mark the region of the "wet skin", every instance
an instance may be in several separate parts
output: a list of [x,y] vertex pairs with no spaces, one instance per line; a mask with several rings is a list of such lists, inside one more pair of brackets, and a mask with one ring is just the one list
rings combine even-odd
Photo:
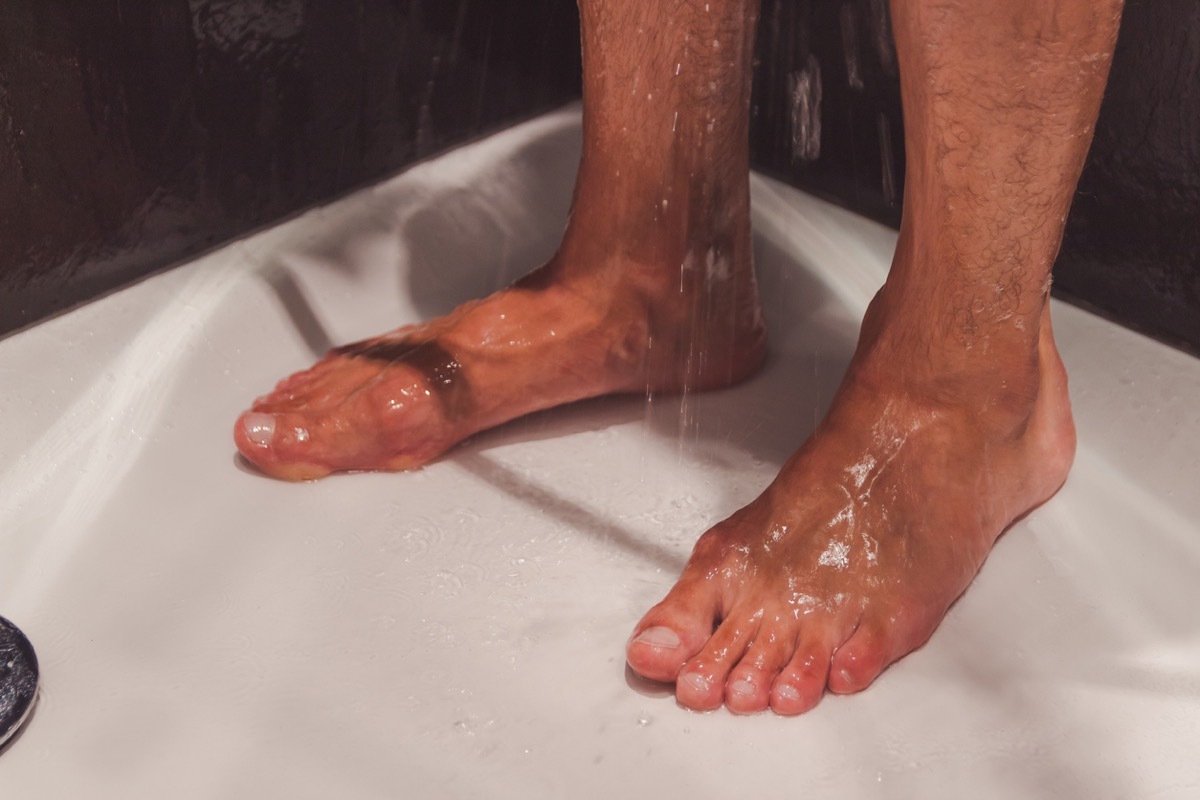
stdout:
[[[866,314],[856,352],[828,415],[759,498],[701,536],[677,585],[637,625],[627,648],[628,664],[643,677],[675,684],[677,700],[688,708],[795,714],[811,708],[825,693],[864,690],[889,664],[922,645],[979,569],[997,537],[1016,519],[1053,495],[1065,479],[1076,447],[1064,368],[1055,347],[1048,312],[1049,273],[1098,109],[1119,19],[1120,0],[1011,0],[977,3],[906,0],[892,7],[905,111],[907,167],[903,223],[890,275]],[[600,394],[715,388],[749,377],[762,361],[766,345],[750,256],[747,137],[752,34],[757,8],[752,0],[646,3],[642,0],[583,0],[580,4],[584,46],[584,146],[570,223],[556,258],[517,285],[431,322],[334,351],[310,370],[286,379],[238,420],[234,434],[239,451],[268,475],[303,480],[346,469],[407,469],[427,462],[471,434],[532,411]]]
[[[765,329],[756,311],[750,271],[741,269],[745,279],[725,284],[728,295],[739,282],[747,284],[736,325],[720,325],[721,342],[689,325],[697,302],[676,287],[656,303],[629,283],[569,276],[553,261],[512,288],[454,310],[449,316],[334,350],[310,369],[285,379],[269,394],[258,399],[234,427],[235,442],[243,456],[269,475],[290,480],[316,479],[337,470],[402,470],[421,466],[472,434],[531,412],[590,397],[621,393],[667,392],[729,385],[754,373],[765,355]],[[702,360],[688,357],[696,342],[704,343]]]
[[645,678],[675,682],[678,701],[693,709],[727,708],[744,714],[769,708],[788,716],[814,707],[826,690],[845,694],[866,688],[892,662],[923,644],[982,564],[999,534],[1017,517],[1053,496],[1065,478],[1076,446],[1064,372],[1047,329],[1036,374],[1026,386],[1034,393],[1027,413],[981,414],[992,396],[975,389],[971,378],[952,391],[943,380],[921,386],[903,379],[861,346],[828,416],[759,498],[702,536],[677,585],[639,624],[626,650],[630,665]]

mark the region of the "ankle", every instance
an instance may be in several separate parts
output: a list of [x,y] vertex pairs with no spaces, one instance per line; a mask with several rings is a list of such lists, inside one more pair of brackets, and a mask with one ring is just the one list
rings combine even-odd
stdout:
[[1043,333],[1040,311],[1031,330],[1014,331],[1015,335],[998,334],[969,344],[949,330],[941,329],[901,312],[893,313],[883,290],[872,302],[866,315],[852,369],[860,380],[882,391],[898,391],[931,408],[962,410],[992,432],[1000,435],[1017,434],[1026,429],[1037,410],[1048,370],[1062,370],[1048,327]]

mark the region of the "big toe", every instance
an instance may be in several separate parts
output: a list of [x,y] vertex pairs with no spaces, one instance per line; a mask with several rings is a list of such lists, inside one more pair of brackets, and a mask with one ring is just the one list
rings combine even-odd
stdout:
[[689,606],[670,596],[644,616],[627,645],[627,660],[630,667],[642,677],[659,682],[674,682],[685,662],[699,653],[713,633],[713,610]]
[[234,427],[234,442],[242,456],[266,474],[287,480],[311,480],[327,475],[335,469],[320,456],[313,444],[308,421],[295,414],[267,413],[249,410],[239,417]]

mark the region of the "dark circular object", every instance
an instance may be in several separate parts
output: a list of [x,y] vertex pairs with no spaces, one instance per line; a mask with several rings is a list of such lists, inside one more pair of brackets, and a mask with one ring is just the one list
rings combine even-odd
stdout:
[[23,633],[7,620],[0,616],[0,748],[17,732],[28,716],[34,704],[38,687],[39,675],[36,657],[32,646]]

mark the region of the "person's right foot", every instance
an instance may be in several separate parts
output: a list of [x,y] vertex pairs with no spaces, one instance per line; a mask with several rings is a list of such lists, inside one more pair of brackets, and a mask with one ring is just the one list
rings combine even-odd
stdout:
[[602,394],[710,389],[729,385],[750,375],[761,363],[766,346],[749,257],[736,264],[718,262],[713,250],[685,256],[672,284],[622,275],[623,267],[589,269],[583,277],[567,276],[552,262],[508,289],[464,305],[444,317],[334,350],[310,369],[287,378],[237,419],[234,438],[242,455],[268,475],[289,480],[315,479],[339,470],[404,470],[422,465],[470,435],[534,411]]

